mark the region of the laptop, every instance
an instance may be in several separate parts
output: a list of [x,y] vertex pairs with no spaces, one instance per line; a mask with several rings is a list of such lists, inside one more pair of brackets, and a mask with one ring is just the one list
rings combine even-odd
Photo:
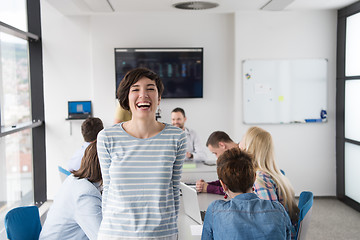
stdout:
[[92,116],[91,107],[91,101],[68,101],[68,119],[85,119]]
[[195,188],[196,187],[189,186],[182,182],[180,182],[180,187],[182,195],[184,208],[185,214],[187,215],[199,224],[202,225],[203,223],[206,211],[200,211],[199,203],[197,195],[198,194]]

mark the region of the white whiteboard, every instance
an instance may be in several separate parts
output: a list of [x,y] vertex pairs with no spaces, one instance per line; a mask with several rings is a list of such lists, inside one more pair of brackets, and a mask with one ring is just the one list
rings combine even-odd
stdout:
[[322,110],[327,110],[327,59],[300,59],[298,60],[247,60],[243,61],[243,73],[242,77],[243,83],[243,122],[246,124],[268,124],[304,122],[305,120],[321,119],[320,115]]

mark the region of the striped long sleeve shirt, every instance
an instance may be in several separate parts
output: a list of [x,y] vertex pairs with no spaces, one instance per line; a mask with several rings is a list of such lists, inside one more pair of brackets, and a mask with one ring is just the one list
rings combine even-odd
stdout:
[[97,145],[103,180],[103,218],[97,239],[172,239],[178,235],[177,218],[180,204],[179,189],[182,167],[186,151],[186,135],[182,130],[166,123],[164,129],[154,137],[143,139],[135,138],[124,131],[121,124],[117,124],[109,128],[103,130],[99,133]]

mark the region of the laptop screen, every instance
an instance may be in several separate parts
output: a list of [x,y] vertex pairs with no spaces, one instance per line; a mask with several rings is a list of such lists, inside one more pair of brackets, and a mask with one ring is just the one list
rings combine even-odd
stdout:
[[69,118],[71,118],[75,116],[82,116],[86,118],[86,117],[91,116],[91,101],[68,101],[68,112]]
[[182,197],[185,214],[187,215],[199,224],[201,225],[203,222],[201,216],[199,204],[196,190],[193,188],[187,185],[182,182],[180,182],[180,188],[182,193]]

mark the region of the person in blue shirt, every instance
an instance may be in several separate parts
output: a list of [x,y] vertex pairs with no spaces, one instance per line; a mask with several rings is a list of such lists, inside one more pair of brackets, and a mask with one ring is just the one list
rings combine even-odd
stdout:
[[256,174],[251,155],[237,148],[232,148],[220,155],[217,161],[217,174],[224,191],[229,198],[229,201],[217,200],[211,203],[206,212],[202,234],[202,240],[232,239],[241,240],[261,239],[268,240],[275,239],[273,240],[291,239],[291,221],[284,207],[278,201],[262,200],[253,192],[252,187],[256,178]]
[[86,149],[82,159],[80,169],[76,171],[72,171],[72,173],[64,182],[59,190],[47,215],[44,225],[40,234],[40,240],[56,240],[60,239],[65,240],[96,240],[102,217],[102,198],[101,194],[102,188],[102,176],[97,152],[96,141],[93,141]]

